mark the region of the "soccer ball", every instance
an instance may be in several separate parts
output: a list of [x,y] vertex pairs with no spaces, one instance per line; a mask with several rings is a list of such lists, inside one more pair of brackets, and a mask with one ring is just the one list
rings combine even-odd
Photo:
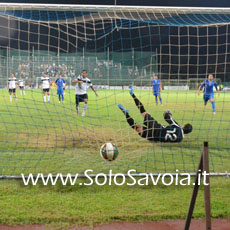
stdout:
[[100,149],[100,154],[102,158],[108,161],[112,161],[116,159],[118,155],[119,154],[118,149],[116,145],[111,143],[106,143],[102,145]]

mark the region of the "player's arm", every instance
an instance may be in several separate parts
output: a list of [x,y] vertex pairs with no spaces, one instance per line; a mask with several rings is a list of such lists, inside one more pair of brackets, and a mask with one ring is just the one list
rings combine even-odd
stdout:
[[179,126],[179,125],[172,117],[172,113],[168,110],[166,111],[165,111],[163,115],[166,122],[170,125],[174,125]]
[[162,90],[162,81],[160,81],[160,93]]
[[40,89],[43,89],[43,82],[41,77],[41,80]]
[[86,82],[88,83],[95,94],[97,97],[98,95],[91,81]]
[[73,80],[72,83],[76,84],[77,83],[83,83],[83,82],[78,76],[78,78]]
[[71,82],[74,83],[83,83],[83,81],[81,80],[75,79]]
[[98,95],[93,85],[91,84],[90,86],[93,91],[94,92],[97,97]]
[[220,91],[219,91],[217,83],[215,81],[214,86],[215,88],[218,93],[218,96],[220,96]]
[[57,84],[58,79],[56,79],[54,83],[55,83],[55,87],[57,88],[58,87]]
[[72,83],[83,83],[83,81],[75,79],[75,80],[72,81]]
[[203,81],[203,83],[199,86],[198,91],[198,95],[200,95],[200,92],[203,87],[204,87],[205,83],[205,81]]
[[63,78],[63,88],[67,87],[66,86],[66,82]]

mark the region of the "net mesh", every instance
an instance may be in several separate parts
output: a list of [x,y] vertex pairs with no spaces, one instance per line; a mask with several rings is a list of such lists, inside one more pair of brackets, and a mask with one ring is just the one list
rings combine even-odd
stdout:
[[[41,5],[8,5],[0,4],[0,101],[0,175],[19,175],[23,173],[80,173],[89,168],[96,172],[108,172],[108,168],[114,171],[125,172],[129,169],[135,169],[139,172],[173,172],[177,169],[181,172],[195,172],[203,141],[210,141],[210,167],[212,172],[224,172],[230,169],[229,129],[230,131],[229,108],[230,97],[229,93],[230,71],[229,29],[230,9],[190,9],[135,7],[59,6]],[[117,106],[118,103],[123,104],[137,123],[142,124],[143,120],[128,91],[128,85],[135,85],[135,93],[146,109],[159,123],[166,125],[162,115],[165,110],[170,109],[175,120],[181,125],[188,123],[193,124],[193,132],[185,137],[182,143],[152,143],[140,137],[127,123],[125,118]],[[75,85],[71,82],[81,73],[82,69],[86,70],[98,93],[98,98],[89,88],[88,92],[89,98],[88,109],[85,117],[77,116],[75,106]],[[60,71],[66,81],[65,104],[59,104],[55,86],[51,89],[50,103],[43,103],[43,95],[40,86],[40,79],[43,72],[47,72],[51,82],[56,80]],[[210,102],[204,108],[202,95],[197,96],[197,89],[210,73],[214,74],[215,80],[223,90],[219,98],[215,93],[216,113],[214,117]],[[18,103],[14,100],[10,103],[9,94],[6,88],[7,80],[13,71],[18,80],[21,76],[25,83],[25,94],[18,89],[16,91]],[[114,142],[119,150],[119,158],[112,162],[106,162],[100,158],[99,149],[105,142]],[[158,74],[164,89],[161,93],[163,104],[156,104],[151,88],[154,74]],[[80,113],[83,109],[83,104],[80,104]]]

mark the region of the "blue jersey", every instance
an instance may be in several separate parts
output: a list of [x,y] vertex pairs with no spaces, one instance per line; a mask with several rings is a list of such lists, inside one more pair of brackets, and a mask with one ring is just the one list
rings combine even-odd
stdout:
[[210,95],[214,93],[213,88],[215,87],[217,91],[217,84],[213,79],[211,82],[207,79],[208,80],[203,81],[203,83],[199,86],[203,88],[204,86],[204,95]]
[[58,89],[62,89],[64,84],[66,83],[64,79],[60,78],[62,79],[59,78],[57,80],[56,78],[55,84],[57,85]]
[[160,83],[161,83],[160,79],[155,80],[155,78],[152,82],[153,87],[153,91],[156,93],[160,92]]

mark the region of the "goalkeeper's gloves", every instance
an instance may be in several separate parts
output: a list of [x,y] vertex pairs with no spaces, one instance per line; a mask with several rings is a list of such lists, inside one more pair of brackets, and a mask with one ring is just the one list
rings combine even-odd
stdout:
[[171,111],[170,110],[166,110],[163,115],[164,117],[164,119],[170,119],[172,115]]

